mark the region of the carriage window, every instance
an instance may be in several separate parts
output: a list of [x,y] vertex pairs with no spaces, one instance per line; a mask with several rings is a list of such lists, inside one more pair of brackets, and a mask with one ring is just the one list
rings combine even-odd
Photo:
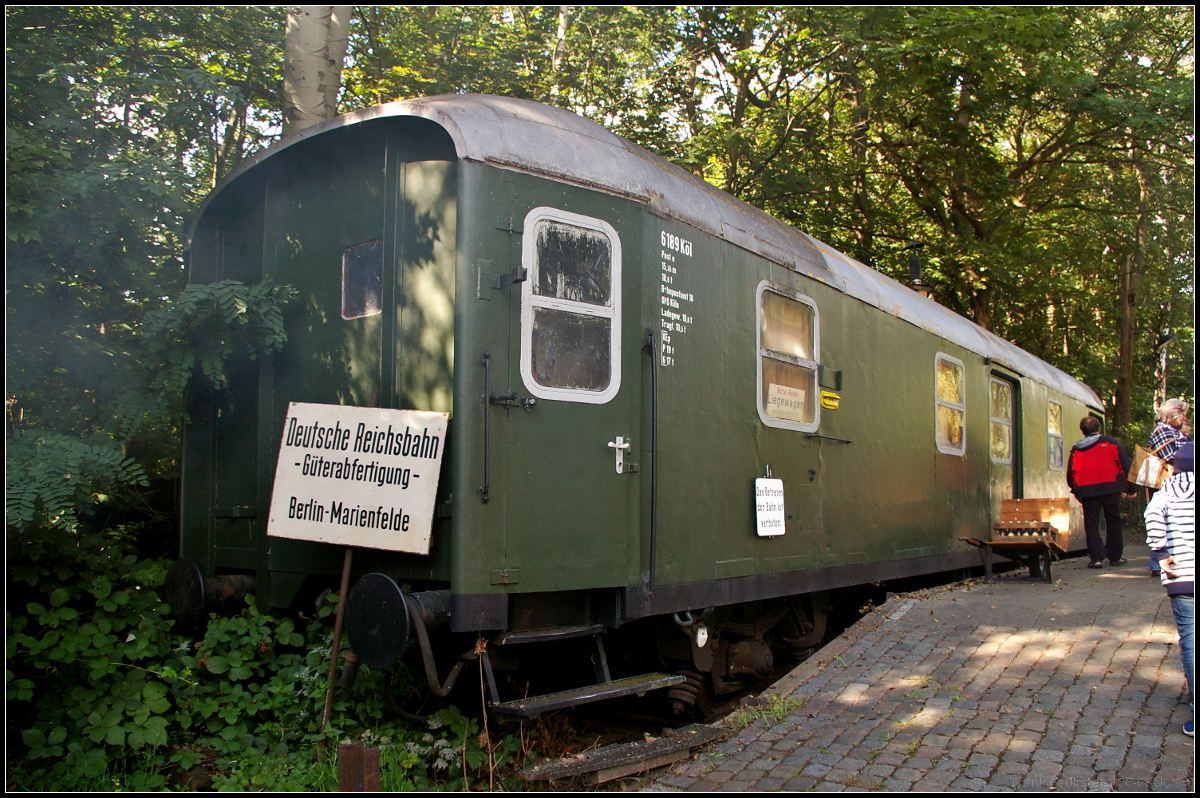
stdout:
[[605,403],[615,396],[620,383],[620,242],[615,230],[605,221],[545,207],[532,210],[525,219],[522,261],[529,274],[522,286],[522,334],[521,371],[526,388],[536,397],[590,403]]
[[817,308],[810,298],[771,285],[764,281],[758,288],[758,342],[759,368],[758,407],[760,419],[766,426],[811,431],[817,429],[819,408],[817,384],[819,342]]
[[1008,464],[1012,462],[1013,397],[1011,384],[1002,380],[991,378],[990,383],[990,450],[992,462],[1003,464]]
[[1051,400],[1048,404],[1048,462],[1051,469],[1062,470],[1064,463],[1063,410],[1060,404]]
[[549,220],[538,222],[535,241],[537,269],[537,280],[533,287],[534,293],[540,296],[576,301],[598,306],[609,306],[611,302],[611,244],[605,234]]
[[342,255],[342,300],[341,315],[344,320],[349,320],[381,314],[382,310],[382,295],[383,251],[381,238],[347,248]]
[[936,358],[936,398],[935,402],[936,422],[936,441],[939,452],[961,456],[965,454],[965,391],[964,368],[962,361],[939,352]]

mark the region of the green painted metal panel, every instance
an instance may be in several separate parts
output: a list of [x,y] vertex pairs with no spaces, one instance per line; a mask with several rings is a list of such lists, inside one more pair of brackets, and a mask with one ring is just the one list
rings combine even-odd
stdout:
[[[455,547],[455,592],[468,593],[544,591],[625,585],[639,532],[639,474],[615,474],[613,450],[606,445],[619,435],[640,447],[639,386],[648,365],[638,313],[641,208],[603,194],[502,170],[464,165],[463,208],[470,208],[468,240],[463,247],[464,290],[462,347],[458,359],[463,372],[461,405],[474,405],[457,417],[464,471],[476,478],[458,490],[473,492]],[[477,496],[482,483],[482,402],[467,400],[483,394],[482,352],[490,353],[492,393],[531,394],[520,373],[521,327],[521,283],[497,289],[497,279],[520,266],[526,214],[536,207],[549,207],[603,220],[615,228],[623,246],[623,303],[636,311],[623,316],[619,393],[604,405],[543,398],[529,410],[490,404],[490,501],[484,505]],[[506,585],[493,585],[493,570],[520,573]],[[635,463],[644,462],[640,448],[628,458]]]
[[[453,160],[453,151],[431,145],[439,128],[420,119],[367,122],[298,142],[247,174],[208,205],[192,239],[192,281],[269,278],[298,287],[301,299],[288,313],[289,344],[275,357],[235,366],[232,388],[191,392],[185,448],[184,555],[197,557],[206,573],[221,568],[255,569],[272,603],[288,601],[306,574],[335,574],[342,559],[333,546],[264,538],[262,529],[284,411],[289,400],[451,411],[452,417],[438,502],[449,509],[436,520],[430,557],[361,551],[354,571],[382,571],[400,579],[450,583],[455,594],[511,594],[646,585],[650,577],[650,356],[643,346],[643,330],[652,329],[657,350],[659,448],[656,580],[671,585],[923,558],[968,550],[957,538],[984,536],[1002,497],[1065,497],[1065,476],[1047,464],[1046,403],[1062,403],[1065,452],[1087,406],[827,285],[625,198],[475,161]],[[496,287],[521,264],[525,216],[540,206],[602,220],[614,229],[622,247],[620,391],[599,405],[543,397],[531,410],[485,403],[483,352],[489,352],[490,392],[530,396],[521,372],[522,283]],[[821,366],[841,375],[837,408],[822,408],[816,428],[804,431],[764,425],[758,410],[757,292],[764,281],[776,291],[804,296],[817,308]],[[383,242],[382,313],[344,320],[340,309],[342,252],[374,239]],[[935,443],[935,360],[939,352],[963,362],[966,448],[961,456],[939,452]],[[989,379],[998,372],[1013,381],[1015,463],[998,465],[989,459]],[[756,536],[752,484],[768,470],[784,483],[787,527],[782,537]],[[633,438],[627,457],[639,470],[617,475],[610,441]]]
[[[255,569],[258,529],[255,517],[258,454],[255,447],[246,443],[254,440],[257,427],[257,364],[241,358],[228,363],[229,385],[219,392],[203,378],[189,396],[187,410],[192,423],[186,428],[183,459],[182,555],[192,557],[207,571],[220,567]],[[200,283],[233,280],[254,283],[262,278],[262,191],[245,183],[229,187],[223,202],[203,219],[192,239],[189,280]]]
[[[192,419],[185,436],[186,494],[183,527],[184,555],[197,557],[206,573],[225,568],[257,571],[260,596],[285,603],[298,587],[296,573],[334,574],[340,569],[341,553],[326,545],[264,537],[263,529],[286,404],[293,401],[451,410],[457,207],[456,166],[443,141],[440,151],[406,120],[383,125],[366,125],[302,144],[239,179],[208,205],[196,228],[188,258],[193,283],[232,278],[254,283],[263,277],[298,288],[299,300],[285,312],[290,342],[277,356],[231,364],[231,385],[220,392],[202,387],[188,396]],[[342,253],[373,240],[382,247],[381,312],[364,318],[342,318]],[[448,517],[435,520],[435,544],[429,557],[365,551],[356,556],[355,572],[380,570],[400,579],[447,581],[450,572],[447,541]],[[273,586],[272,571],[291,573]],[[412,162],[441,155],[441,161]]]

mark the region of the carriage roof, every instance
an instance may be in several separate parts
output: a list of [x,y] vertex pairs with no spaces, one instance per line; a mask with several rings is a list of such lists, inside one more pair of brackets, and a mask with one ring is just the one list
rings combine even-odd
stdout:
[[525,100],[487,95],[455,94],[394,102],[346,114],[291,135],[241,165],[221,185],[226,185],[248,170],[294,144],[332,130],[388,117],[421,117],[439,124],[452,138],[459,158],[539,175],[634,199],[662,216],[674,218],[820,282],[1101,410],[1103,401],[1084,383],[894,280],[720,190],[688,172],[570,111]]

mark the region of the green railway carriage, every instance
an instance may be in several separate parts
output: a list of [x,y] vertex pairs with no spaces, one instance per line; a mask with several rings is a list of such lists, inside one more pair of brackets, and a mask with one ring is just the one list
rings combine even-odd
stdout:
[[[972,566],[979,558],[959,537],[982,536],[1004,497],[1066,497],[1065,456],[1081,416],[1104,413],[1101,399],[1082,383],[907,288],[568,111],[510,98],[457,95],[399,102],[349,114],[290,137],[242,166],[206,200],[189,234],[189,281],[272,280],[299,288],[282,353],[236,365],[228,389],[192,391],[184,446],[182,552],[201,579],[252,578],[261,604],[286,609],[339,570],[343,558],[333,545],[269,537],[263,532],[288,402],[444,411],[451,414],[428,556],[366,550],[356,553],[354,574],[379,573],[417,595],[434,596],[451,632],[484,633],[500,643],[600,633],[639,618],[675,616],[687,634],[660,644],[665,661],[683,640],[685,668],[728,680],[762,666],[764,634],[744,632],[730,607],[758,608],[796,640],[811,642],[823,606],[786,599],[850,585]],[[783,482],[782,534],[756,534],[755,479],[769,476]],[[697,640],[698,614],[721,607],[710,623],[713,643]]]

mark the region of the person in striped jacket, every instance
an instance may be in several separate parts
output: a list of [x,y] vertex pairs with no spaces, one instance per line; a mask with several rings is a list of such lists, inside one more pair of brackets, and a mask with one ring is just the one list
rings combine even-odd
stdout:
[[[1187,421],[1190,405],[1181,399],[1172,398],[1164,401],[1158,408],[1156,415],[1157,423],[1148,441],[1148,449],[1165,462],[1173,465],[1174,456],[1178,450],[1189,438],[1190,428]],[[1161,576],[1156,554],[1152,552],[1150,558],[1150,569],[1153,576]],[[1146,486],[1147,498],[1152,498],[1157,489]]]
[[1180,639],[1179,646],[1193,710],[1193,718],[1184,724],[1184,733],[1194,737],[1194,644],[1195,618],[1194,614],[1195,516],[1194,443],[1188,442],[1180,447],[1174,456],[1175,473],[1152,498],[1145,512],[1148,546],[1159,555],[1162,581],[1169,595]]

